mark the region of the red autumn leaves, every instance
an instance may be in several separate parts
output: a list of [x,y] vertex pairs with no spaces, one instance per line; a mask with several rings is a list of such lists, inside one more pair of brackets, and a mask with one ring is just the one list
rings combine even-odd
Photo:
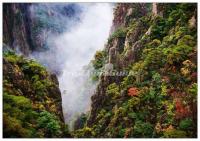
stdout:
[[[189,105],[184,105],[183,103],[183,99],[181,98],[176,98],[179,97],[182,95],[183,97],[184,95],[183,93],[179,94],[179,93],[174,90],[176,89],[172,89],[167,92],[169,93],[170,91],[170,95],[174,98],[175,102],[175,118],[178,119],[182,119],[182,118],[190,116],[190,114],[191,114]],[[128,95],[132,97],[138,96],[139,94],[139,89],[136,87],[132,87],[128,89]]]
[[135,87],[131,87],[133,88],[129,88],[128,91],[128,95],[131,96],[138,96],[139,92],[139,90]]
[[190,110],[188,106],[184,106],[180,99],[176,99],[175,105],[176,109],[176,119],[181,119],[185,117],[189,116],[190,112]]

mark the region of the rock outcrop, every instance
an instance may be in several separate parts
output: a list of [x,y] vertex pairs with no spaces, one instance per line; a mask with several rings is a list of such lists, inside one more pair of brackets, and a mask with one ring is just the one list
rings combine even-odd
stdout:
[[125,3],[120,3],[119,5],[118,3],[114,11],[114,15],[115,15],[113,20],[113,24],[111,30],[111,32],[115,31],[117,28],[125,26],[129,26],[128,25],[131,21],[129,20],[133,20],[135,17],[135,19],[139,18],[143,16],[147,13],[147,10],[146,5],[147,5],[149,4],[141,3],[134,4],[132,3],[127,4]]

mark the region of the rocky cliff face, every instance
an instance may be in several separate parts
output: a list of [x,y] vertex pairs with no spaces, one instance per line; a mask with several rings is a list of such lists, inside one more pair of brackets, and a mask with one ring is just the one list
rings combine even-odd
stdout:
[[148,4],[143,3],[133,4],[134,3],[127,4],[123,3],[119,3],[119,5],[118,3],[114,10],[114,13],[115,17],[114,15],[112,30],[114,30],[122,26],[128,26],[128,23],[132,21],[131,20],[139,18],[146,15],[148,10]]
[[3,42],[11,47],[11,48],[17,50],[15,51],[20,51],[24,54],[27,55],[32,51],[34,47],[33,45],[33,41],[31,28],[30,28],[33,23],[32,19],[31,18],[31,14],[29,10],[29,8],[31,4],[11,4],[5,3],[3,6],[3,36]]
[[14,50],[27,56],[31,54],[34,51],[47,51],[49,48],[48,43],[48,39],[51,34],[57,35],[65,31],[69,21],[71,20],[74,21],[78,20],[78,14],[81,12],[79,7],[73,4],[63,4],[57,5],[45,4],[21,3],[4,3],[3,6],[3,42],[9,46]]
[[[196,78],[197,70],[197,61],[196,54],[197,49],[196,8],[197,4],[164,4],[160,3],[148,4],[138,4],[118,4],[115,9],[113,22],[112,33],[105,48],[102,52],[98,51],[95,58],[92,62],[96,70],[104,70],[109,67],[112,74],[110,75],[103,74],[98,77],[99,83],[95,93],[92,97],[91,111],[85,123],[81,127],[73,133],[77,137],[167,137],[175,138],[180,137],[196,137],[197,133],[197,114],[196,116],[197,104],[196,98],[197,90],[197,83]],[[129,74],[119,75],[119,72],[127,72]]]

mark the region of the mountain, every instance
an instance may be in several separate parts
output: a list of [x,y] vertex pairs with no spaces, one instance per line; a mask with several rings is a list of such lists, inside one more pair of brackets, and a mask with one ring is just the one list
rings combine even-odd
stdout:
[[[31,138],[38,137],[42,138],[46,137],[50,138],[55,137],[59,138],[63,137],[86,138],[197,138],[197,3],[115,3],[113,24],[111,28],[110,35],[105,46],[102,50],[98,50],[91,61],[88,66],[93,66],[94,72],[101,72],[99,73],[91,73],[91,78],[94,84],[98,84],[94,94],[91,96],[91,106],[89,112],[81,114],[74,122],[74,130],[68,131],[68,125],[64,123],[62,107],[62,99],[57,75],[36,60],[30,58],[31,52],[44,52],[48,50],[47,37],[52,34],[57,35],[63,32],[63,29],[67,30],[71,20],[79,21],[80,8],[75,4],[52,5],[44,4],[8,4],[6,2],[3,6],[3,79],[3,136],[6,138],[21,137],[22,138],[27,137]],[[51,59],[54,60],[54,54],[51,55]],[[53,70],[59,70],[55,66]]]
[[104,72],[101,76],[92,76],[100,83],[97,87],[96,92],[92,97],[92,101],[90,114],[84,115],[77,120],[76,125],[77,130],[74,131],[74,137],[123,138],[159,138],[157,137],[172,138],[197,137],[197,22],[197,5],[192,3],[188,4],[184,3],[159,3],[147,4],[143,3],[131,4],[125,4],[121,3],[116,6],[114,13],[112,32],[104,49],[96,53],[92,63],[95,69]]

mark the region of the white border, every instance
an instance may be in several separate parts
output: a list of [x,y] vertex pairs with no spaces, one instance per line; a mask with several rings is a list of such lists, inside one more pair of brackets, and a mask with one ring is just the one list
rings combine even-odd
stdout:
[[[167,0],[169,1],[163,0],[146,0],[142,1],[136,0],[99,0],[57,0],[59,1],[51,0],[2,0],[0,6],[0,27],[1,38],[0,39],[0,56],[1,60],[0,67],[0,111],[0,117],[4,116],[2,114],[3,111],[2,106],[2,67],[2,40],[3,36],[2,31],[3,33],[2,24],[3,24],[2,17],[3,10],[2,8],[2,4],[7,2],[10,3],[31,3],[35,3],[52,2],[56,3],[63,2],[104,2],[127,3],[146,2],[148,3],[153,2],[168,3],[173,2],[171,3],[180,2],[184,2],[191,3],[193,2],[198,3],[198,14],[199,14],[199,6],[198,0]],[[14,140],[12,139],[6,139],[2,138],[2,132],[3,127],[2,118],[0,118],[0,138],[1,138],[0,140]],[[119,140],[123,140],[121,139],[78,139],[81,140]],[[196,139],[161,139],[164,140],[183,140],[187,141],[192,140],[198,140]],[[72,139],[63,138],[61,139],[44,139],[47,140],[74,140],[74,138]],[[198,16],[198,41],[199,41],[199,35],[200,30],[199,27],[199,22],[200,18],[199,15]],[[129,138],[126,140],[147,140],[145,139],[139,139]],[[198,110],[199,108],[199,91],[198,92]],[[31,139],[16,139],[19,140],[33,140]],[[198,58],[198,69],[200,64],[199,60],[199,56]],[[160,140],[160,138],[158,139],[147,139],[150,140]],[[200,116],[200,114],[198,111],[198,120]],[[45,140],[43,139],[33,139],[36,140]],[[198,131],[199,131],[199,121],[198,123]],[[200,80],[200,79],[198,79],[198,83],[199,85]],[[198,52],[198,57],[200,54],[198,50]],[[198,85],[198,91],[200,87],[200,86]],[[198,138],[200,134],[199,132],[198,132]],[[198,78],[199,76],[199,71],[198,73]],[[198,45],[199,47],[199,42]]]

